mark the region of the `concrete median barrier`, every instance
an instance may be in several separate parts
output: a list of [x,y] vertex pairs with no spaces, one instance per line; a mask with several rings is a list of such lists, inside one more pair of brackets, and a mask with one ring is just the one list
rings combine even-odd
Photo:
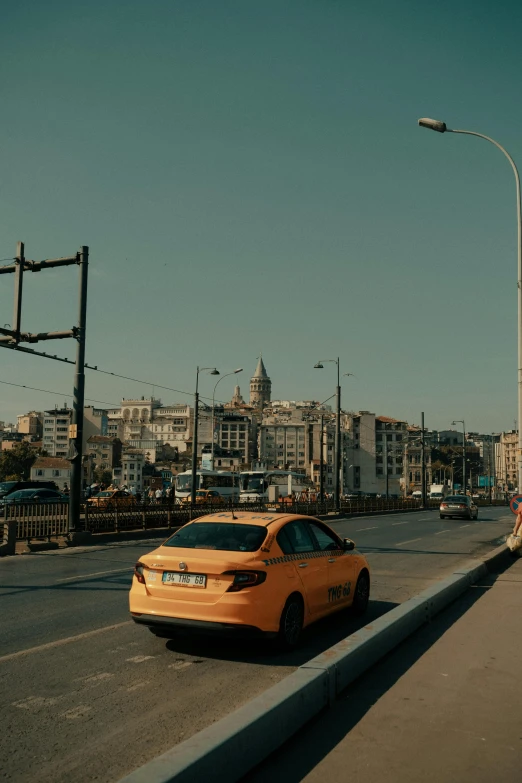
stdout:
[[330,704],[347,686],[429,620],[487,574],[488,570],[509,561],[509,550],[503,545],[481,559],[472,561],[413,598],[400,605],[303,665],[285,679],[242,707],[123,778],[120,783],[186,783],[209,779],[214,783],[232,783],[238,780],[285,742],[313,717]]

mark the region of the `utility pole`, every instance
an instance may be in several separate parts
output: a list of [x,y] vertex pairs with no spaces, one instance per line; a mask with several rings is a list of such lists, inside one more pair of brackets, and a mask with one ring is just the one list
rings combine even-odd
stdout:
[[78,321],[76,358],[71,435],[74,439],[73,452],[70,458],[72,465],[69,504],[69,530],[71,534],[77,533],[79,528],[82,487],[82,457],[84,410],[85,373],[84,369],[85,361],[87,289],[88,275],[88,262],[89,248],[83,245],[80,252],[80,261],[79,312]]
[[319,501],[322,503],[324,499],[324,464],[323,443],[324,421],[324,417],[321,412],[321,430],[319,434]]
[[341,462],[340,447],[341,410],[341,393],[339,367],[339,358],[337,358],[337,376],[336,399],[336,419],[335,442],[335,480],[334,485],[335,505],[335,509],[338,513],[340,510],[340,466]]
[[[387,438],[386,429],[384,429],[383,439],[383,454],[385,477],[385,497],[388,501],[389,491],[389,487],[388,464],[388,457]],[[385,427],[385,423],[383,421],[384,425]]]
[[422,491],[422,505],[426,507],[426,452],[424,438],[424,410],[421,414],[421,469]]
[[[26,260],[25,255],[25,245],[21,241],[17,245],[17,254],[13,264],[0,267],[0,274],[15,273],[14,296],[13,329],[0,328],[0,346],[60,361],[69,361],[24,347],[20,343],[35,343],[48,340],[74,338],[78,342],[75,368],[72,423],[69,432],[71,455],[71,484],[69,502],[69,533],[74,534],[80,533],[80,514],[82,471],[82,447],[85,379],[84,371],[85,363],[85,342],[88,264],[89,249],[85,245],[73,256],[40,261]],[[21,331],[22,310],[23,276],[25,271],[37,272],[69,265],[79,265],[79,309],[78,326],[63,331],[30,333]]]

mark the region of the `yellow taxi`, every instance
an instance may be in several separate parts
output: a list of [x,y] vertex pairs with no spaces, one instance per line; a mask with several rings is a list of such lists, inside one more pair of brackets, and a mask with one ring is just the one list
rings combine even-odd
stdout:
[[141,557],[135,567],[129,599],[131,617],[136,623],[146,625],[157,637],[173,637],[177,630],[260,633],[276,637],[282,647],[289,649],[296,646],[303,628],[325,616],[349,607],[358,615],[366,611],[370,592],[370,571],[365,557],[356,551],[354,542],[340,537],[325,523],[313,517],[291,514],[222,511],[203,516],[182,527],[154,551]]
[[[195,500],[196,504],[203,504],[210,505],[225,504],[225,499],[215,490],[197,490]],[[191,494],[185,498],[181,502],[189,504],[191,503]]]
[[136,498],[130,493],[124,490],[110,489],[99,493],[87,499],[87,505],[91,508],[95,508],[108,510],[116,507],[119,508],[125,508],[136,504]]

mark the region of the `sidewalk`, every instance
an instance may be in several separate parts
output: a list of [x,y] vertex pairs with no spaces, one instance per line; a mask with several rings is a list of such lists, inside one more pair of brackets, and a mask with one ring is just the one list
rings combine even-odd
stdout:
[[244,779],[244,783],[298,783],[342,783],[480,783],[520,783],[522,775],[522,558],[514,561],[502,574],[492,574],[469,591],[425,628],[419,631],[347,690],[342,699]]

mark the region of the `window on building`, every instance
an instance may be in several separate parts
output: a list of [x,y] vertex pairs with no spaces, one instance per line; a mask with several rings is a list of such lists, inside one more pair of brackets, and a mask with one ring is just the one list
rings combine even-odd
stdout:
[[39,476],[44,476],[44,470],[42,469],[36,469],[36,475]]
[[62,472],[58,469],[53,469],[52,473],[53,477],[60,477],[61,473]]
[[129,474],[129,480],[131,480],[131,481],[135,479],[135,478],[134,474]]

